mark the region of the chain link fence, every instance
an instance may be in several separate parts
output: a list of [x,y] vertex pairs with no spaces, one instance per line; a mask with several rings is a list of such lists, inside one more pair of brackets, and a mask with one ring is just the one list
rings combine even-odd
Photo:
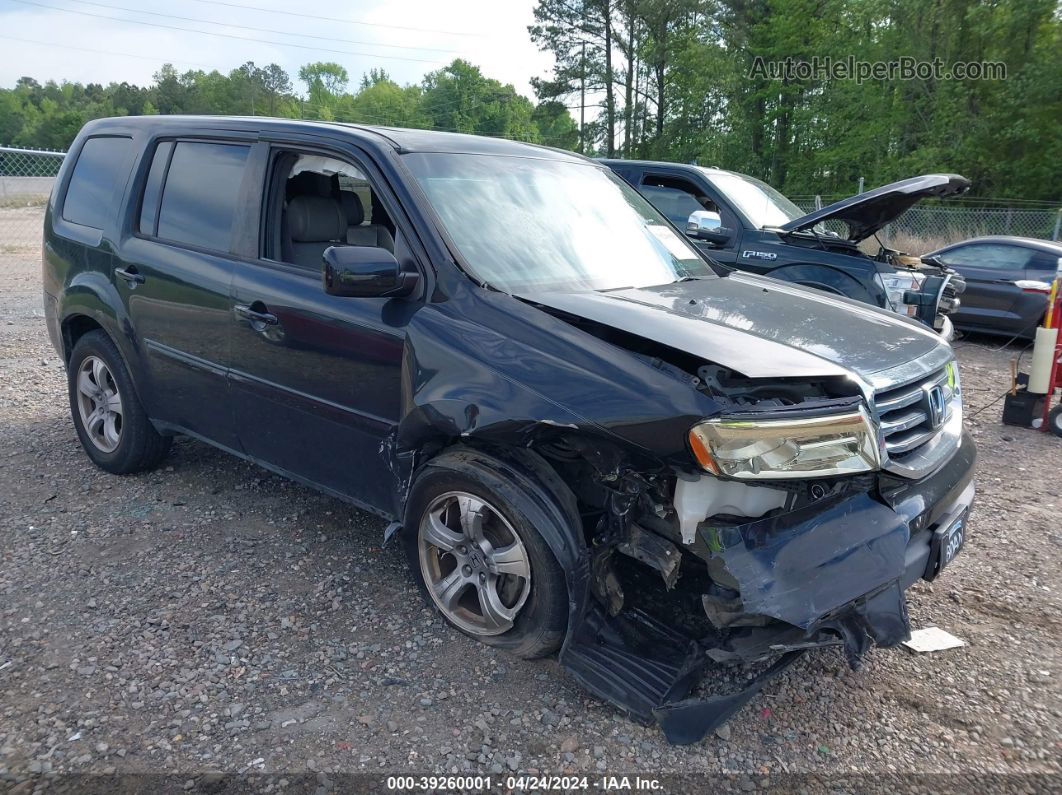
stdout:
[[65,152],[0,147],[0,254],[26,254],[40,251],[44,211],[55,177],[65,156]]
[[[918,204],[882,230],[878,237],[887,245],[912,254],[920,255],[954,242],[985,235],[1010,235],[1059,240],[1062,233],[1062,208],[1019,206],[958,206],[945,202]],[[26,254],[40,251],[44,209],[56,175],[64,157],[64,152],[6,147],[0,146],[0,254]],[[813,197],[802,197],[795,202],[808,213],[824,202]],[[843,232],[843,224],[833,231]]]

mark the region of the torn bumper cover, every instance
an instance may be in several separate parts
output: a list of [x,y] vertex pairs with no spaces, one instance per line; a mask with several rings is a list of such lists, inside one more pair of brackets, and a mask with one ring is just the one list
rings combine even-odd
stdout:
[[[613,615],[591,594],[589,562],[572,573],[573,599],[568,633],[559,660],[582,685],[642,723],[658,722],[671,743],[694,743],[725,722],[763,687],[766,681],[787,668],[807,649],[841,644],[853,668],[872,645],[893,646],[909,638],[910,628],[904,590],[920,578],[932,579],[939,571],[933,540],[935,531],[967,512],[974,498],[973,471],[975,449],[968,436],[947,465],[920,482],[881,477],[874,494],[857,492],[826,507],[814,505],[773,517],[720,528],[707,521],[697,527],[700,538],[737,584],[743,613],[763,619],[699,637],[676,629],[683,621],[663,621],[634,606]],[[703,699],[688,697],[711,663],[772,659],[779,658],[739,692]]]

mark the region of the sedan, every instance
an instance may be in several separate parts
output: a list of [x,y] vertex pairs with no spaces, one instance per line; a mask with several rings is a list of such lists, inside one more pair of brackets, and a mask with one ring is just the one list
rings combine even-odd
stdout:
[[991,236],[971,239],[942,248],[923,256],[922,260],[931,264],[945,265],[959,272],[966,279],[966,289],[961,298],[961,308],[949,316],[957,329],[1032,339],[1045,313],[1050,285],[1056,275],[1062,273],[1062,243],[1037,239],[1008,236]]

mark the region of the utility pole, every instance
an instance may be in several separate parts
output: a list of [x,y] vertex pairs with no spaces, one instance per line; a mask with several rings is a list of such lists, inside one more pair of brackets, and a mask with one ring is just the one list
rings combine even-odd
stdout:
[[585,70],[586,66],[585,57],[585,42],[581,42],[580,99],[580,125],[579,129],[580,139],[580,154],[585,154],[585,139],[584,135],[585,117]]

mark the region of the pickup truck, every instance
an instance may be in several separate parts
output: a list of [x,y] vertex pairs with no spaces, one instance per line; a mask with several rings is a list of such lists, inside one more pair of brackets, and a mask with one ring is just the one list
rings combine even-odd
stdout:
[[965,192],[971,183],[955,174],[929,174],[893,183],[839,201],[807,214],[784,195],[758,179],[732,171],[666,162],[617,160],[601,160],[653,203],[673,224],[687,233],[704,253],[720,263],[882,307],[919,320],[950,339],[953,331],[949,315],[958,309],[966,282],[953,269],[920,261],[879,244],[876,255],[867,256],[858,246],[922,198],[951,196]]

